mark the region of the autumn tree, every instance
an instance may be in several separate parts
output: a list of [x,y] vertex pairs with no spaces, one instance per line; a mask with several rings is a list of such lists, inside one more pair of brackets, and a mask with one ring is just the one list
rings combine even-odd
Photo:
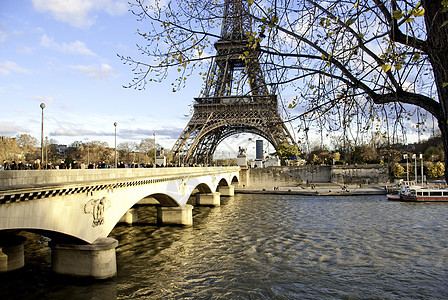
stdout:
[[97,141],[92,141],[83,144],[77,148],[77,155],[75,156],[77,161],[87,163],[85,164],[93,163],[97,164],[103,162],[109,164],[114,161],[114,153],[112,149],[110,149],[107,142]]
[[[122,57],[125,63],[134,65],[135,78],[129,85],[136,88],[144,88],[147,82],[165,80],[169,71],[177,72],[179,76],[173,83],[173,92],[182,87],[193,72],[204,77],[208,76],[206,67],[215,52],[212,44],[220,39],[220,26],[228,4],[242,5],[241,13],[252,21],[252,31],[247,33],[247,47],[258,48],[262,55],[260,59],[267,82],[271,82],[271,92],[296,94],[288,103],[294,117],[305,122],[304,130],[314,127],[334,131],[343,131],[345,135],[365,133],[373,129],[385,135],[396,135],[400,132],[406,132],[413,122],[415,127],[422,127],[429,112],[437,121],[443,138],[444,152],[448,153],[448,27],[447,0],[348,0],[344,1],[334,0],[268,0],[261,2],[250,0],[205,0],[201,1],[185,0],[170,1],[165,6],[158,1],[135,0],[131,5],[131,11],[143,22],[137,33],[143,38],[143,44],[139,47],[142,57]],[[249,58],[242,54],[241,59]]]
[[400,163],[395,163],[392,168],[391,170],[394,177],[395,178],[401,178],[405,175],[405,171],[404,167],[399,164]]
[[427,174],[429,178],[437,178],[442,177],[445,171],[445,167],[440,161],[435,163],[429,162],[427,163],[427,167],[426,174]]
[[23,151],[24,159],[25,159],[29,162],[31,162],[38,158],[40,158],[41,153],[37,153],[39,150],[40,145],[37,139],[34,137],[28,134],[21,134],[16,136],[16,140],[17,144],[21,149]]
[[296,145],[290,145],[287,143],[281,143],[276,150],[276,152],[272,154],[280,158],[282,164],[285,164],[286,159],[287,160],[294,159],[294,157],[297,158],[300,153]]
[[361,145],[355,148],[355,163],[379,163],[379,156],[378,152],[376,148],[370,145]]
[[4,138],[4,137],[0,139],[0,162],[3,166],[3,161],[7,161],[10,165],[12,161],[17,160],[17,161],[23,156],[22,153],[23,153],[19,146],[18,146],[16,138]]

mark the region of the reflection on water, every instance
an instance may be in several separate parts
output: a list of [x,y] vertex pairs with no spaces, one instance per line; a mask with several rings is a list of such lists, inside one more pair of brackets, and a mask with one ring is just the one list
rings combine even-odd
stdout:
[[50,256],[46,238],[24,233],[28,237],[25,269],[1,278],[0,287],[3,295],[19,298],[74,299],[150,299],[173,298],[208,299],[212,298],[233,299],[306,299],[345,298],[349,299],[448,298],[448,238],[448,204],[414,204],[386,201],[384,196],[342,197],[315,197],[264,195],[237,195],[233,198],[222,198],[223,205],[215,208],[199,207],[194,208],[194,227],[157,227],[155,209],[151,207],[139,207],[139,223],[132,226],[118,225],[110,235],[120,241],[117,250],[118,276],[113,279],[95,282],[61,278],[51,273]]

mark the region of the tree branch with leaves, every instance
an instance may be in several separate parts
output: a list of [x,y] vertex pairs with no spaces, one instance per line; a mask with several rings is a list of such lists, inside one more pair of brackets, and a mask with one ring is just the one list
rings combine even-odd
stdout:
[[[243,4],[247,15],[252,21],[252,31],[248,33],[247,47],[258,47],[263,71],[272,93],[294,95],[287,99],[291,119],[299,115],[305,125],[298,128],[301,133],[312,124],[321,131],[342,130],[356,140],[359,136],[368,135],[375,129],[389,135],[390,128],[402,128],[404,137],[412,124],[413,114],[418,113],[420,118],[427,115],[414,107],[428,112],[436,118],[444,141],[444,151],[448,153],[448,30],[447,0],[376,0],[372,1],[304,0],[295,1],[279,0],[268,0],[261,2],[250,0],[232,0]],[[205,83],[210,62],[215,52],[213,42],[225,39],[220,32],[227,0],[206,0],[202,1],[182,0],[172,1],[164,6],[158,1],[135,0],[131,5],[131,10],[142,23],[138,33],[143,39],[143,45],[138,47],[143,56],[135,58],[121,56],[123,62],[133,65],[136,76],[128,86],[140,89],[155,81],[159,82],[166,79],[168,72],[177,72],[179,76],[173,83],[173,92],[184,86],[192,73],[201,74]]]

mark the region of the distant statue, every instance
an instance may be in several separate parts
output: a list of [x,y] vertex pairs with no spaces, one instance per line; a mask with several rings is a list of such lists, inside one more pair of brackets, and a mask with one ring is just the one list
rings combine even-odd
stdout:
[[247,149],[240,146],[239,147],[239,154],[237,155],[246,155],[246,153]]

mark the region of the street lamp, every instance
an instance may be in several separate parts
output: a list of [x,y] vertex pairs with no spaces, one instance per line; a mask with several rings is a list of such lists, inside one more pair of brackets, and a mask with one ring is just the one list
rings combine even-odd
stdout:
[[405,154],[404,157],[406,160],[406,167],[407,181],[409,185],[409,173],[408,158],[408,154]]
[[419,154],[419,156],[421,160],[421,175],[422,187],[424,184],[424,171],[423,167],[424,169],[423,158],[423,154]]
[[43,138],[44,126],[44,108],[46,107],[44,103],[42,103],[41,102],[40,107],[42,110],[41,127],[41,164],[43,164],[44,158]]
[[117,168],[117,122],[114,122],[115,130],[115,168]]
[[415,154],[413,154],[412,158],[414,158],[415,172],[415,184],[418,184],[418,179],[417,175],[418,177],[417,170],[417,155]]
[[46,136],[45,141],[45,166],[46,170],[48,166],[48,143],[49,145],[48,140],[48,136]]
[[156,168],[156,134],[155,132],[153,133],[154,139],[154,163],[153,167]]

